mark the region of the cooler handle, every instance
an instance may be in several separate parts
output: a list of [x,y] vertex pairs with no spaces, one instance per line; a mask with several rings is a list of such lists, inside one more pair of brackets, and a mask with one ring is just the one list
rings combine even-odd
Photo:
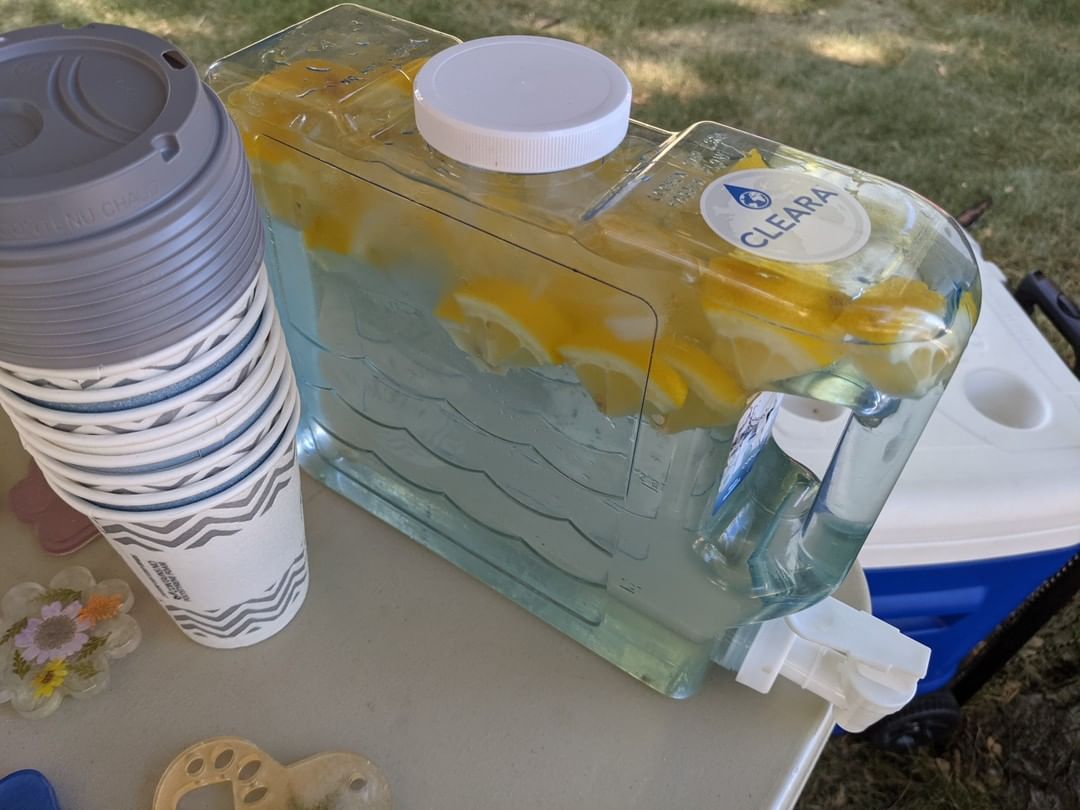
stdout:
[[1074,354],[1073,372],[1080,379],[1080,307],[1051,280],[1040,271],[1034,271],[1025,276],[1018,285],[1015,292],[1015,298],[1021,307],[1029,316],[1034,314],[1036,308],[1045,315],[1071,347]]

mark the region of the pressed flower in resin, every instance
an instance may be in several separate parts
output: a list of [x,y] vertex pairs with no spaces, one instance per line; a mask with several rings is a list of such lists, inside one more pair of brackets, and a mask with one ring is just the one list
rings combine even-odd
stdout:
[[79,618],[88,622],[92,626],[115,617],[119,615],[123,600],[120,595],[111,595],[95,594],[90,597],[79,613]]
[[41,609],[40,616],[29,619],[25,629],[15,636],[15,645],[25,659],[31,663],[42,664],[54,659],[63,659],[78,653],[89,640],[86,630],[90,629],[90,622],[79,616],[82,606],[77,600],[64,607],[60,602],[52,602]]
[[40,698],[48,698],[63,684],[68,674],[68,669],[65,660],[52,660],[34,676],[31,682],[34,687],[34,696]]
[[37,718],[53,714],[67,695],[86,697],[102,691],[108,686],[111,661],[125,656],[137,647],[142,637],[138,624],[127,614],[135,601],[130,587],[122,580],[114,579],[97,583],[89,570],[80,566],[62,570],[46,586],[27,581],[11,588],[0,599],[0,704],[10,702],[15,711],[24,717]]

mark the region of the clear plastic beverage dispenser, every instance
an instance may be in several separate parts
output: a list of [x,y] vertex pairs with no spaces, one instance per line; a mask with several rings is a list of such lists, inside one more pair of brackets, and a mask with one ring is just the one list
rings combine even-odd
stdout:
[[[737,669],[758,628],[823,601],[844,578],[938,400],[975,323],[979,298],[977,264],[957,224],[927,200],[888,181],[720,124],[704,121],[676,134],[630,120],[631,84],[614,62],[584,47],[548,38],[504,37],[468,42],[357,6],[338,6],[226,58],[210,69],[210,80],[241,128],[269,225],[268,258],[303,396],[300,451],[307,471],[651,686],[671,696],[692,694],[713,659]],[[785,393],[850,409],[850,419],[821,480],[771,440],[770,426]]]

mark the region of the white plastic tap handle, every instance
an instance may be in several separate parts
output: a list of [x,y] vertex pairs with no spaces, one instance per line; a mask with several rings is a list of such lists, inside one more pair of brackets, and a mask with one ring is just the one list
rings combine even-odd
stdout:
[[769,692],[778,675],[782,675],[833,704],[837,724],[849,732],[858,732],[903,707],[913,697],[919,680],[926,674],[930,652],[928,647],[903,635],[897,629],[866,612],[855,609],[833,598],[829,598],[796,614],[762,623],[748,650],[735,678],[738,682],[763,693]]

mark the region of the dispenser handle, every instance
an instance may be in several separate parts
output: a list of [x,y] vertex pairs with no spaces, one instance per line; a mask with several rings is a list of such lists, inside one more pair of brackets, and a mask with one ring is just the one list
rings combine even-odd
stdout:
[[[837,558],[836,545],[844,537],[861,546],[891,493],[945,389],[944,380],[918,399],[893,399],[882,412],[864,413],[853,411],[836,446],[806,519],[799,542],[803,552],[812,559],[827,560]],[[843,580],[857,556],[857,548],[846,555],[846,568],[830,572],[834,586]]]

